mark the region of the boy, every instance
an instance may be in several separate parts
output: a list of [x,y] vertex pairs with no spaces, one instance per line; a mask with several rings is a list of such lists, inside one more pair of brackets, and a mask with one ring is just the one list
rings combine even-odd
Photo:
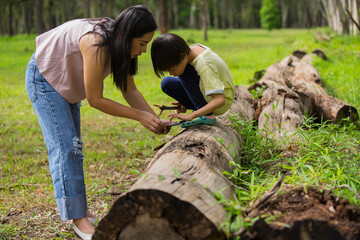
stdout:
[[[177,110],[175,113],[169,114],[170,119],[177,118],[185,121],[179,126],[186,127],[201,124],[205,124],[212,125],[216,123],[215,115],[220,115],[226,112],[232,105],[234,98],[234,83],[230,72],[224,61],[208,47],[198,44],[194,44],[189,47],[185,41],[180,36],[170,33],[166,33],[156,38],[152,44],[151,53],[152,60],[155,73],[158,77],[163,77],[165,70],[175,77],[164,77],[161,83],[162,91],[179,102],[171,103],[178,106],[181,110]],[[195,110],[189,114],[179,114],[186,112],[186,108]]]

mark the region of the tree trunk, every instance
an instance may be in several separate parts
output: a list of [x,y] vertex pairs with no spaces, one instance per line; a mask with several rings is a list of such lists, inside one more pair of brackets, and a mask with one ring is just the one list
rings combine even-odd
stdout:
[[108,8],[109,10],[108,6],[108,2],[107,0],[103,0],[101,1],[102,5],[102,10],[103,8],[102,15],[105,16],[109,16],[109,12]]
[[179,20],[178,13],[179,13],[178,11],[178,7],[177,0],[172,0],[173,14],[174,28],[177,29],[179,28]]
[[84,17],[89,18],[91,18],[91,0],[84,0],[83,3],[86,11],[85,12],[86,16]]
[[254,111],[251,105],[252,95],[244,88],[236,88],[236,99],[230,110],[224,115],[217,118],[217,122],[214,126],[202,125],[191,127],[172,139],[154,156],[145,173],[131,188],[116,201],[108,213],[99,223],[95,233],[92,239],[144,239],[144,235],[148,239],[187,239],[191,240],[210,239],[227,239],[219,225],[227,219],[227,215],[221,204],[217,204],[215,194],[221,192],[225,198],[229,198],[233,195],[232,185],[222,173],[224,171],[231,171],[229,163],[238,157],[242,139],[231,125],[231,121],[226,117],[232,113],[238,113],[240,117],[250,120],[254,118]]
[[346,103],[327,94],[325,90],[322,86],[323,82],[317,70],[311,65],[313,53],[311,53],[306,55],[300,60],[300,64],[296,65],[293,74],[293,76],[290,81],[292,85],[294,90],[302,92],[310,96],[315,106],[315,110],[317,117],[323,121],[329,121],[333,123],[337,123],[345,118],[349,117],[352,122],[358,119],[358,114],[356,108]]
[[202,24],[203,36],[203,40],[206,41],[208,40],[207,29],[207,0],[202,0],[201,6],[202,12]]
[[131,0],[126,0],[125,3],[125,8],[127,8],[131,6]]
[[228,12],[227,16],[228,14],[229,18],[229,27],[230,29],[234,29],[234,20],[235,22],[234,18],[236,10],[236,8],[234,0],[230,0],[229,4],[230,4]]
[[4,9],[4,5],[3,1],[0,1],[0,35],[4,35],[5,33],[4,24],[4,20],[3,18],[5,10]]
[[195,12],[196,10],[196,3],[193,1],[192,1],[190,10],[189,23],[189,28],[196,28]]
[[43,11],[43,1],[41,0],[36,0],[35,2],[35,6],[36,24],[36,33],[39,34],[43,33],[44,31]]
[[315,54],[324,58],[326,57],[321,50],[315,50],[310,55],[300,51],[295,51],[292,56],[287,57],[280,62],[272,65],[267,69],[265,75],[256,83],[251,86],[248,90],[265,89],[258,100],[256,114],[259,129],[266,129],[273,133],[275,137],[282,137],[286,134],[288,135],[296,131],[296,129],[302,125],[304,115],[310,116],[314,115],[323,121],[329,121],[333,123],[337,123],[342,120],[349,117],[352,122],[358,119],[358,114],[356,109],[340,100],[332,97],[328,95],[322,86],[323,82],[318,72],[312,65],[312,59]]
[[210,15],[209,0],[206,0],[206,6],[205,4],[206,12],[206,21],[207,27],[211,27],[212,26],[211,23],[210,19],[211,19]]
[[265,75],[256,83],[249,88],[249,90],[254,90],[260,87],[264,89],[264,91],[258,101],[257,109],[258,129],[266,129],[273,133],[275,137],[282,137],[286,134],[290,134],[296,131],[296,129],[302,125],[303,119],[303,115],[310,112],[312,115],[313,108],[309,97],[308,95],[295,92],[288,87],[290,78],[292,77],[291,65],[296,59],[292,57],[288,57],[278,63],[271,65],[266,71]]
[[167,1],[165,0],[160,0],[160,27],[161,33],[166,33],[167,31],[167,24],[168,20],[167,11]]
[[286,28],[287,27],[286,23],[287,23],[288,12],[289,6],[288,6],[286,1],[285,0],[281,0],[280,2],[281,6],[281,22],[282,28]]
[[359,35],[360,28],[358,28],[359,22],[359,15],[358,4],[357,0],[348,0],[348,9],[351,20],[349,24],[349,33],[354,36]]
[[13,12],[13,5],[12,1],[9,1],[9,13],[8,22],[9,20],[8,25],[8,34],[11,36],[13,36],[15,33],[13,25],[13,19],[14,21]]
[[227,12],[227,8],[226,1],[221,1],[221,28],[224,29],[226,28]]
[[62,22],[66,22],[68,19],[67,3],[68,0],[62,0],[62,16],[63,14],[62,18]]
[[48,15],[48,19],[46,28],[47,30],[51,29],[55,27],[54,22],[52,16],[54,4],[54,1],[53,0],[49,0],[48,3],[47,9]]
[[218,29],[219,27],[218,8],[218,0],[213,0],[213,10],[214,18],[213,22],[214,28]]

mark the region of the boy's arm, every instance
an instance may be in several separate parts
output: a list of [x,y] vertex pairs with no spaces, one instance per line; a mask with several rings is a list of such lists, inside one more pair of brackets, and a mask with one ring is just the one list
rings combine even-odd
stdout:
[[201,108],[195,111],[190,114],[180,114],[174,113],[167,115],[170,117],[170,121],[173,118],[177,118],[182,120],[189,121],[193,119],[198,117],[203,116],[212,112],[221,107],[225,104],[225,99],[223,94],[212,94],[210,95],[213,99],[204,106]]

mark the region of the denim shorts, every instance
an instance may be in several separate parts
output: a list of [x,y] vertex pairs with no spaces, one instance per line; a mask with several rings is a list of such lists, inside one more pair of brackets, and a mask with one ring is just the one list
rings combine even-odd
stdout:
[[27,67],[25,79],[26,90],[33,107],[42,131],[45,143],[48,151],[49,167],[50,173],[53,181],[55,196],[60,215],[62,220],[66,220],[80,218],[86,216],[87,206],[83,167],[83,160],[82,145],[80,130],[80,112],[81,102],[77,103],[71,104],[58,93],[47,81],[40,73],[33,54],[30,60]]

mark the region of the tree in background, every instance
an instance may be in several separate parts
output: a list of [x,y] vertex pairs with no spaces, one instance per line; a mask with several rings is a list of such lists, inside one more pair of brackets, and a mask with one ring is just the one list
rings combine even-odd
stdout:
[[343,0],[339,1],[327,0],[321,0],[322,7],[327,20],[329,25],[333,30],[339,34],[349,33],[353,35],[358,35],[359,31],[356,25],[359,24],[359,5],[358,0]]
[[[76,18],[110,17],[115,18],[122,10],[132,5],[143,4],[149,7],[155,16],[160,30],[164,30],[183,28],[206,29],[214,29],[258,28],[262,27],[272,29],[280,27],[285,28],[308,28],[329,26],[339,34],[359,34],[359,0],[241,0],[115,0],[0,0],[0,35],[31,34],[43,32],[55,27],[68,20]],[[262,16],[259,15],[262,8]],[[206,26],[202,23],[206,21]]]
[[270,30],[278,28],[280,28],[280,19],[281,17],[279,8],[278,8],[276,3],[275,0],[264,0],[263,3],[263,5],[260,11],[261,25],[264,28]]
[[160,29],[161,33],[166,33],[167,31],[168,25],[167,27],[168,22],[167,7],[167,1],[165,0],[160,0],[159,3],[160,4],[159,8],[160,14],[159,13],[160,21]]

